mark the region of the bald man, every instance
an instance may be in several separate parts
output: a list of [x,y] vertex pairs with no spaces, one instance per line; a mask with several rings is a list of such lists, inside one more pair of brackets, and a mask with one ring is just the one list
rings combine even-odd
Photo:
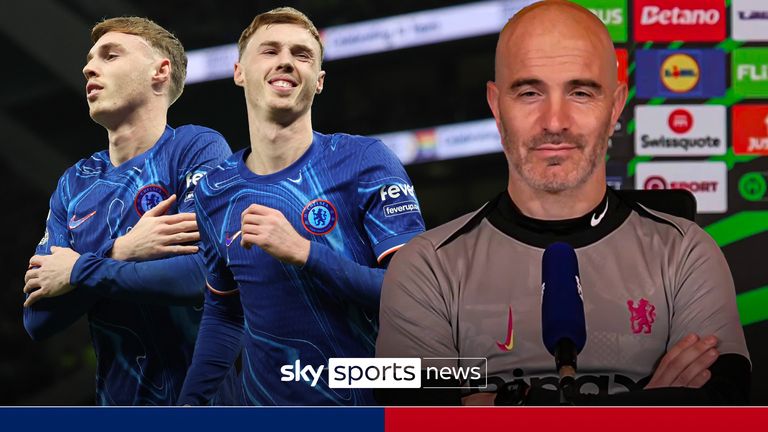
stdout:
[[[469,378],[428,382],[436,385],[453,384],[461,390],[379,391],[381,403],[452,404],[557,404],[559,379],[552,356],[542,342],[542,253],[553,242],[566,242],[576,250],[587,331],[586,343],[578,358],[578,373],[566,373],[575,380],[565,402],[576,404],[677,404],[747,403],[751,368],[735,301],[734,283],[722,253],[710,237],[694,223],[626,201],[606,186],[605,162],[608,140],[627,99],[627,86],[618,82],[614,49],[605,26],[590,11],[567,1],[543,1],[521,10],[502,30],[496,50],[495,81],[487,83],[487,100],[495,118],[509,167],[508,188],[480,209],[412,239],[394,258],[383,282],[377,357],[421,357],[426,380],[428,368],[448,367],[468,373]],[[479,367],[480,374],[472,375],[472,367]]]

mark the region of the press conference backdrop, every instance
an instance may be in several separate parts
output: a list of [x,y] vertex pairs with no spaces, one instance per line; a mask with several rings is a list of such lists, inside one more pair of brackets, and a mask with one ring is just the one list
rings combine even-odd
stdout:
[[[485,101],[485,81],[493,77],[493,53],[497,34],[509,17],[533,0],[374,2],[268,1],[244,2],[228,11],[201,1],[181,14],[168,1],[86,2],[59,0],[32,12],[75,12],[51,25],[48,31],[61,40],[78,17],[83,23],[82,32],[69,33],[68,45],[82,48],[48,62],[49,54],[36,59],[50,69],[62,66],[68,58],[82,59],[90,46],[86,27],[104,16],[132,14],[149,16],[178,34],[189,50],[188,87],[169,113],[170,124],[200,123],[221,131],[236,151],[249,143],[241,89],[231,84],[232,66],[238,55],[233,42],[255,14],[285,4],[304,10],[320,28],[326,49],[323,68],[328,72],[324,92],[314,100],[313,117],[316,130],[378,136],[401,158],[411,176],[429,229],[474,209],[505,187],[507,168],[496,129]],[[629,84],[629,100],[610,143],[607,165],[610,186],[623,189],[685,188],[693,192],[699,205],[698,223],[716,240],[726,255],[736,283],[738,305],[753,362],[752,402],[768,405],[768,268],[765,264],[768,240],[768,163],[768,145],[768,0],[577,0],[602,19],[616,44],[620,79]],[[31,86],[34,77],[46,78],[44,68],[23,66],[28,58],[17,46],[31,47],[29,39],[18,43],[25,27],[0,16],[0,42],[16,41],[3,49],[15,61],[4,66],[13,74],[5,83],[27,82],[3,90],[0,104],[15,108],[12,115],[1,117],[4,133],[20,137],[22,127],[58,149],[46,149],[44,158],[13,157],[37,146],[19,139],[17,148],[9,153],[11,139],[1,145],[4,171],[25,177],[6,191],[7,202],[24,209],[32,223],[20,224],[3,261],[12,282],[3,299],[0,331],[8,348],[0,354],[0,404],[86,404],[93,401],[93,360],[84,323],[47,342],[31,342],[20,327],[21,277],[28,256],[42,233],[49,195],[64,167],[105,146],[104,131],[88,119],[80,80],[62,91],[49,76],[45,85]],[[76,60],[71,68],[76,76],[83,65]],[[24,160],[36,160],[35,166],[25,170]],[[37,47],[40,54],[51,51],[48,45]],[[10,129],[8,119],[17,121]]]

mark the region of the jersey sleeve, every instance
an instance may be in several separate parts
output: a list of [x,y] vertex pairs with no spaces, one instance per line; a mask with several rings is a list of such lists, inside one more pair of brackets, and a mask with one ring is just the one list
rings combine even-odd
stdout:
[[670,330],[669,348],[690,333],[695,333],[704,336],[713,334],[719,339],[718,350],[721,354],[739,354],[748,359],[749,357],[736,303],[735,287],[729,267],[722,252],[712,238],[697,225],[692,225],[686,234],[676,278],[676,290],[674,294],[674,308]]
[[224,138],[217,132],[211,130],[197,135],[191,144],[182,155],[179,163],[177,184],[178,188],[176,192],[179,205],[179,212],[194,212],[194,191],[200,179],[210,170],[217,166],[232,154],[230,147]]
[[[179,398],[180,405],[203,405],[211,401],[230,371],[240,351],[244,332],[244,316],[237,286],[232,275],[218,251],[215,242],[217,238],[214,226],[203,208],[202,199],[196,201],[195,207],[201,239],[200,243],[207,269],[207,287],[203,312],[192,361]],[[199,189],[195,195],[201,195]]]
[[[35,340],[41,340],[67,328],[90,309],[99,299],[97,295],[86,290],[74,290],[66,294],[58,297],[42,299],[29,307],[24,308],[23,313],[24,326],[30,336]],[[36,247],[35,253],[39,255],[50,255],[52,246],[63,247],[72,247],[67,222],[67,203],[70,199],[68,176],[68,171],[60,179],[56,189],[49,200],[49,211],[46,222],[44,235]]]
[[366,147],[361,155],[358,182],[361,209],[364,215],[363,224],[378,262],[382,262],[389,255],[396,251],[412,238],[425,230],[424,225],[414,188],[400,161],[381,141],[375,140]]

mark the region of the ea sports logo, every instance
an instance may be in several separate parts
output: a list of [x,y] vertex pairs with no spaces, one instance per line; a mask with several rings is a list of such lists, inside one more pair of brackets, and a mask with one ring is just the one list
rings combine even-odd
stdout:
[[134,204],[135,209],[140,217],[147,211],[153,208],[162,201],[166,199],[170,196],[166,190],[160,185],[153,184],[142,187],[137,193],[135,197]]
[[674,132],[678,134],[682,134],[686,133],[692,129],[693,125],[693,117],[690,112],[684,109],[676,109],[671,112],[668,118],[668,125],[670,129]]
[[645,180],[644,185],[644,189],[648,190],[652,190],[667,189],[667,182],[663,177],[655,175],[657,176],[650,176]]
[[687,54],[672,54],[664,60],[661,66],[660,76],[663,84],[668,90],[678,93],[684,93],[690,91],[698,84],[700,77],[700,67],[698,63],[694,58]]
[[325,235],[332,231],[336,224],[337,220],[337,212],[335,208],[329,201],[321,199],[317,199],[308,203],[304,208],[302,212],[302,223],[305,229],[311,233],[317,235]]

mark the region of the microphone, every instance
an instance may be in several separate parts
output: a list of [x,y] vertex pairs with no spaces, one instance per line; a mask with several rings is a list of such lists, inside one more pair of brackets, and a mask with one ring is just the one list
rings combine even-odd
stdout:
[[578,261],[574,249],[566,243],[557,242],[548,246],[544,252],[542,260],[542,336],[545,347],[554,356],[556,368],[561,379],[561,403],[566,403],[564,391],[574,382],[577,366],[577,356],[586,344],[586,328],[581,286],[579,278]]

